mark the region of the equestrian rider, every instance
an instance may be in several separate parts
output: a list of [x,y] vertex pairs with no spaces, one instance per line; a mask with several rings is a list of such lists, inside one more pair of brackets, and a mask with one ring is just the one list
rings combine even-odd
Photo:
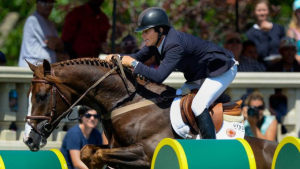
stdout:
[[[208,108],[225,90],[228,87],[235,77],[237,72],[237,63],[234,59],[232,52],[210,42],[176,30],[170,24],[167,14],[163,9],[156,7],[145,9],[139,16],[138,21],[138,26],[135,30],[136,33],[142,31],[141,37],[145,40],[145,45],[138,53],[127,55],[123,55],[122,60],[122,64],[125,66],[134,68],[134,73],[139,74],[159,84],[161,83],[175,70],[183,72],[186,80],[185,86],[189,86],[189,84],[199,84],[200,88],[192,103],[192,109],[195,115],[195,119],[203,139],[215,139],[216,137],[215,128],[211,117]],[[159,58],[161,62],[160,66],[156,69],[145,66],[142,62],[143,62],[153,56],[154,54]],[[112,63],[112,59],[113,55],[109,55],[105,58],[107,62]]]

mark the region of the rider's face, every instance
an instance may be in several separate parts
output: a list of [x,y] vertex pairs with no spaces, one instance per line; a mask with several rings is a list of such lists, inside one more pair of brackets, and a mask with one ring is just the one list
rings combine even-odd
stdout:
[[141,36],[145,42],[145,45],[148,46],[155,46],[156,43],[158,38],[158,34],[159,33],[155,32],[154,28],[149,28],[151,29],[147,29],[143,31]]

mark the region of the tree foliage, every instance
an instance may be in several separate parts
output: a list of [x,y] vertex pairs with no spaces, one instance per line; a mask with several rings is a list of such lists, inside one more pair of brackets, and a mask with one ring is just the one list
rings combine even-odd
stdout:
[[[176,29],[189,33],[202,38],[206,40],[210,40],[221,45],[224,35],[229,31],[236,31],[235,16],[235,0],[117,0],[116,25],[116,33],[115,37],[116,43],[120,43],[122,38],[129,34],[134,35],[140,44],[142,40],[139,33],[134,33],[138,16],[146,8],[154,6],[158,6],[164,8],[169,16],[172,24]],[[19,13],[20,17],[15,27],[11,30],[9,35],[5,40],[4,46],[0,46],[0,50],[6,54],[8,62],[8,65],[17,65],[22,41],[23,27],[27,17],[35,11],[35,6],[36,0],[0,0],[0,24],[8,13],[14,11]],[[87,1],[88,0],[58,0],[51,14],[50,18],[56,25],[58,31],[60,34],[64,23],[64,19],[67,13],[75,7]],[[291,16],[293,0],[282,1],[278,0],[271,0],[270,3],[274,5],[272,8],[272,21],[287,26]],[[253,8],[253,0],[239,0],[239,27],[242,34],[254,23]],[[106,0],[102,6],[102,10],[106,13],[112,24],[113,0]],[[111,43],[111,38],[109,38],[107,43]]]

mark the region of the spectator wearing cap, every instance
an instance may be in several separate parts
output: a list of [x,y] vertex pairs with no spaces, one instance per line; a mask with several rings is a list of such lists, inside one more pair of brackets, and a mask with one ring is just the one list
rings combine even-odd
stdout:
[[129,35],[127,35],[127,36],[123,38],[120,46],[121,47],[120,51],[121,49],[120,53],[128,54],[132,54],[137,52],[139,51],[136,40],[133,36]]
[[6,59],[5,54],[0,51],[0,66],[5,66],[6,64]]
[[233,52],[236,61],[237,60],[239,63],[238,68],[238,72],[261,72],[266,70],[263,64],[260,63],[256,60],[249,57],[246,57],[242,55],[243,48],[241,35],[235,32],[229,32],[225,37],[225,39],[224,48]]
[[57,58],[56,56],[56,52],[62,52],[64,47],[62,42],[58,36],[58,34],[54,24],[48,19],[50,15],[54,5],[56,1],[54,0],[37,0],[36,3],[37,3],[36,10],[32,15],[27,18],[23,31],[23,36],[21,50],[19,58],[19,63],[17,64],[21,67],[28,67],[28,65],[25,60],[25,59],[31,63],[35,64],[41,62],[45,59],[52,63],[56,62]]
[[102,12],[100,7],[104,0],[89,0],[87,3],[74,9],[70,12],[66,16],[64,25],[62,33],[62,39],[65,45],[66,49],[68,53],[71,58],[98,57],[102,51],[102,47],[106,43],[108,31],[110,28],[108,17]]
[[272,64],[272,60],[280,57],[279,52],[278,53],[280,39],[284,37],[285,35],[285,31],[283,26],[269,21],[269,7],[270,5],[268,1],[264,0],[257,0],[254,6],[254,14],[256,21],[256,22],[246,33],[247,39],[252,41],[256,44],[258,55],[259,56],[258,61],[262,63],[266,66],[268,66]]
[[80,151],[84,146],[88,144],[101,145],[103,144],[103,139],[100,132],[96,129],[96,127],[99,121],[99,114],[94,110],[86,106],[81,106],[78,111],[78,115],[80,118],[79,120],[80,124],[72,127],[68,131],[64,138],[61,149],[60,149],[66,160],[68,167],[68,169],[72,169],[76,168],[81,169],[88,169],[88,167],[81,161],[80,156]]
[[287,32],[287,36],[292,38],[295,39],[295,40],[297,44],[297,50],[296,59],[300,65],[300,31],[299,33],[300,27],[300,0],[295,0],[293,3],[293,10],[291,22],[290,21],[289,27]]
[[296,45],[296,41],[292,38],[288,37],[284,37],[280,42],[279,53],[280,53],[282,58],[281,60],[270,67],[269,67],[268,71],[273,72],[300,72],[300,66],[298,62],[296,61],[295,56],[297,49]]

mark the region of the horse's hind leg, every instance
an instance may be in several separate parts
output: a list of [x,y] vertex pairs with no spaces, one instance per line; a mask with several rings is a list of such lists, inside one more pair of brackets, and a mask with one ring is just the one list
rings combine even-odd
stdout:
[[142,146],[138,145],[131,145],[133,146],[119,148],[107,149],[100,149],[96,151],[96,152],[91,159],[91,164],[94,168],[100,168],[104,166],[106,164],[110,166],[119,166],[123,169],[128,168],[132,169],[136,168],[140,169],[145,168],[150,168],[150,164],[149,159],[146,155]]

